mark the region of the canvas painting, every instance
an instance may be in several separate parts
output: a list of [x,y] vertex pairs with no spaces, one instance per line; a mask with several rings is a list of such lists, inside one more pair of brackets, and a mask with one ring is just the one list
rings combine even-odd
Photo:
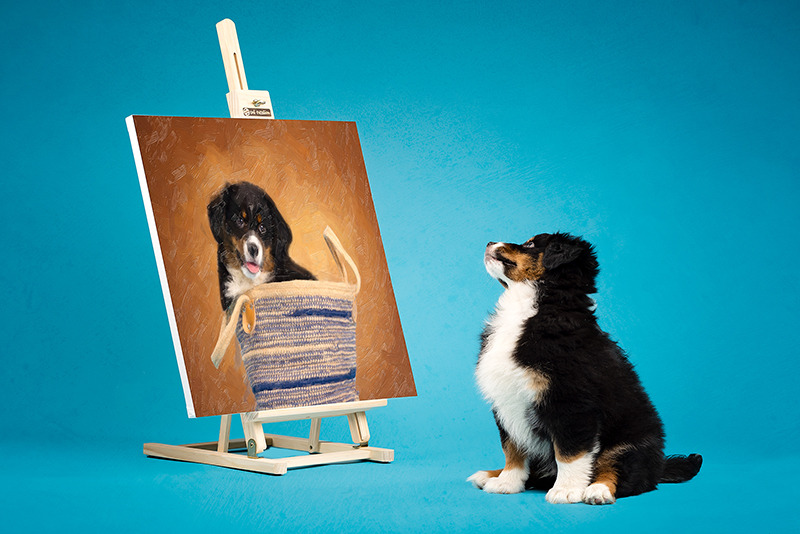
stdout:
[[384,252],[355,123],[349,122],[133,116],[127,120],[189,416],[196,417],[417,395]]

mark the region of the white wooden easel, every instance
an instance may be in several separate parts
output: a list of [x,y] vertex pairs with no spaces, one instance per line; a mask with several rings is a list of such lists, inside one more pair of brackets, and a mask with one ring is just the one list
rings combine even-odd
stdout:
[[[284,474],[291,468],[365,460],[387,463],[394,460],[394,450],[368,447],[370,437],[365,412],[370,409],[387,405],[384,399],[352,402],[321,406],[281,409],[241,414],[245,439],[230,440],[232,415],[222,415],[218,441],[177,446],[154,443],[144,444],[144,453],[149,456],[206,464],[278,475]],[[229,90],[227,97],[231,117],[244,117],[270,119],[274,117],[268,92],[248,90],[235,24],[228,18],[216,24]],[[321,418],[333,416],[347,416],[353,444],[320,441]],[[302,438],[265,434],[262,424],[310,419],[311,425],[309,438]],[[288,458],[272,459],[257,456],[269,447],[302,451],[309,453]],[[232,451],[246,451],[246,455],[239,453]]]

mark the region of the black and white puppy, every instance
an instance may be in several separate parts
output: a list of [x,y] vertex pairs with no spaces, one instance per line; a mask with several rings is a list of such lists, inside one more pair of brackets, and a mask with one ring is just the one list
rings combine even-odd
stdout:
[[291,230],[272,200],[263,189],[249,182],[228,184],[212,199],[207,208],[211,230],[218,245],[218,270],[222,309],[226,310],[238,296],[259,284],[301,279],[314,280],[314,276],[290,258],[288,250],[292,240]]
[[493,471],[480,471],[468,478],[476,486],[490,493],[517,493],[529,488],[547,489],[546,500],[553,503],[609,504],[620,498],[654,490],[659,482],[684,482],[694,477],[701,467],[701,455],[665,457],[663,424],[626,355],[599,327],[594,312],[594,301],[588,296],[596,292],[595,279],[600,269],[592,245],[568,234],[540,234],[521,245],[505,243],[488,243],[484,258],[486,270],[506,288],[484,330],[476,375],[477,383],[484,397],[491,403],[505,456],[505,468]]

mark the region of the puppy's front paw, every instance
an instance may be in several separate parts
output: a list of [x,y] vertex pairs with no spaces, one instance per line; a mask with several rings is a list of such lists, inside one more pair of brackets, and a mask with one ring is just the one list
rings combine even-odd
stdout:
[[548,491],[546,495],[546,500],[551,503],[558,504],[568,504],[581,502],[584,494],[584,488],[576,487],[554,487]]
[[479,471],[468,477],[467,481],[471,482],[475,487],[479,489],[483,489],[486,484],[492,477],[488,471]]
[[500,476],[487,480],[483,488],[487,493],[506,494],[522,493],[525,489],[525,482],[517,476],[504,476],[508,472],[504,471]]
[[599,505],[606,504],[613,504],[616,500],[614,496],[606,485],[602,483],[595,483],[587,487],[582,498],[583,502],[587,504]]

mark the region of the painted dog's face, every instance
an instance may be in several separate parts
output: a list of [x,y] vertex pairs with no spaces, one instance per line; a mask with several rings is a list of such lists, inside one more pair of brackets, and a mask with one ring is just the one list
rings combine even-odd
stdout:
[[578,283],[578,279],[583,279],[582,286],[594,286],[594,279],[597,273],[597,262],[591,245],[582,239],[567,234],[558,233],[554,234],[540,234],[521,244],[489,242],[484,253],[484,263],[488,273],[506,288],[513,284],[539,281],[544,279],[563,280]]
[[288,248],[292,239],[291,231],[272,200],[261,188],[250,183],[243,182],[226,186],[208,205],[208,212],[211,229],[218,246],[218,267],[220,271],[220,282],[223,295],[223,307],[239,294],[255,285],[272,281],[277,264],[288,258]]

